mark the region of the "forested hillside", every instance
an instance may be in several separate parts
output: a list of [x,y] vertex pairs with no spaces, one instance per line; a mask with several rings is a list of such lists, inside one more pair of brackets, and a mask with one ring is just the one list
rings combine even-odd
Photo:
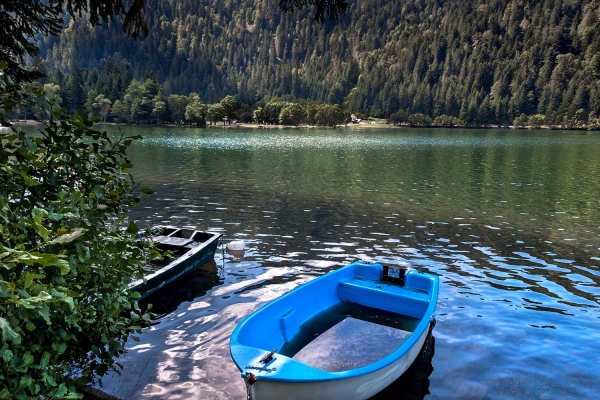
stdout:
[[[510,123],[522,114],[557,124],[577,119],[583,122],[600,114],[600,0],[511,0],[354,0],[340,22],[314,23],[309,12],[281,13],[275,0],[147,0],[147,17],[151,32],[148,37],[135,41],[123,33],[117,23],[93,29],[83,22],[70,23],[60,38],[45,39],[41,46],[47,70],[65,72],[64,87],[74,67],[102,72],[110,59],[121,73],[140,80],[151,71],[167,95],[198,93],[204,103],[215,103],[230,93],[241,103],[252,105],[265,98],[282,97],[318,100],[339,104],[349,110],[386,118],[400,110],[409,114],[420,113],[433,118],[445,115],[459,118],[467,123]],[[115,93],[103,93],[113,101],[119,96]]]

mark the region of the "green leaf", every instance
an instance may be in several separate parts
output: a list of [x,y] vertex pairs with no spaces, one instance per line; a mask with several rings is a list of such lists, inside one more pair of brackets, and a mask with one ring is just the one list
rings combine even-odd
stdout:
[[48,325],[52,325],[52,323],[50,319],[50,307],[49,309],[48,305],[44,304],[42,307],[38,308],[37,312],[45,321]]
[[30,365],[31,364],[35,361],[35,359],[28,350],[23,357],[23,359],[21,367],[25,367]]
[[48,211],[42,208],[37,207],[33,209],[32,214],[35,217],[40,217],[39,219],[34,218],[35,221],[39,223],[43,220],[41,219],[44,218],[48,216]]
[[9,298],[13,296],[13,293],[15,289],[15,284],[12,282],[8,282],[0,280],[0,298]]
[[70,392],[68,393],[61,398],[65,399],[81,399],[83,396],[80,394],[74,392]]
[[0,317],[0,329],[2,332],[2,338],[3,342],[8,342],[9,340],[15,342],[19,339],[19,335],[12,329],[8,323],[4,318]]
[[20,381],[19,386],[20,390],[21,389],[25,388],[32,384],[32,378],[29,376],[23,376]]
[[23,178],[25,184],[29,186],[33,186],[38,185],[38,182],[29,177],[24,173],[21,174],[21,175]]
[[58,390],[54,393],[54,397],[59,398],[63,398],[63,397],[68,391],[64,383],[61,383],[59,386]]
[[34,252],[29,253],[25,252],[20,255],[15,260],[26,265],[41,265],[45,267],[49,266],[53,266],[58,267],[63,275],[68,273],[70,271],[70,267],[68,261],[61,256],[53,254],[45,254]]
[[40,367],[42,370],[47,368],[46,367],[50,364],[49,363],[51,357],[51,355],[49,352],[45,351],[44,350],[40,363]]
[[53,376],[46,373],[43,374],[43,379],[46,385],[52,387],[56,386],[57,384]]
[[[45,278],[47,276],[44,274],[39,274],[28,272],[24,274],[24,283],[23,287],[26,289],[30,288],[34,281],[32,280]],[[0,296],[1,294],[1,284],[0,282]]]
[[54,342],[52,345],[53,350],[59,355],[65,352],[67,348],[67,344],[63,342],[60,343]]
[[66,296],[65,296],[61,298],[61,301],[67,304],[71,310],[75,308],[74,302],[72,297]]
[[18,303],[26,308],[31,309],[35,309],[41,307],[40,306],[53,298],[45,291],[40,291],[39,295],[19,300]]
[[132,234],[137,234],[140,230],[133,220],[130,220],[128,227],[126,231],[127,233]]
[[56,214],[52,214],[50,217],[51,220],[55,221],[59,221],[63,218],[63,214],[58,213]]
[[12,351],[8,349],[7,349],[3,352],[2,353],[2,359],[7,363],[9,363],[14,355]]
[[93,188],[92,193],[94,194],[95,198],[99,199],[103,197],[104,195],[104,191],[98,187],[94,187],[96,188]]
[[72,232],[61,235],[52,241],[55,243],[69,243],[85,234],[87,230],[83,228],[77,228],[72,231]]

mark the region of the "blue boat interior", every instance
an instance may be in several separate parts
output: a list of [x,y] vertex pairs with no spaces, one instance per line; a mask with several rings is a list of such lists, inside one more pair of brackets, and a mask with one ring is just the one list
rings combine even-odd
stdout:
[[[303,324],[314,316],[342,302],[349,302],[422,320],[415,331],[425,329],[433,318],[437,293],[438,278],[433,275],[421,273],[411,269],[404,278],[404,285],[383,281],[383,265],[357,262],[346,267],[329,273],[297,288],[263,307],[240,323],[233,333],[231,339],[231,351],[234,360],[242,372],[250,368],[259,372],[264,363],[260,363],[260,358],[274,349],[280,349],[298,334]],[[276,364],[283,362],[293,364],[298,362],[275,352],[279,360]],[[274,375],[283,375],[281,371]]]

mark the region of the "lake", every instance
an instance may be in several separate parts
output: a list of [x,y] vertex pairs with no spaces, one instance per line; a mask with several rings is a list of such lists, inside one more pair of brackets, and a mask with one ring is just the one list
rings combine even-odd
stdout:
[[398,393],[418,393],[411,398],[448,399],[596,399],[600,388],[600,153],[600,136],[583,132],[437,129],[344,129],[328,130],[149,128],[124,127],[123,132],[145,136],[130,149],[136,179],[156,192],[130,214],[141,225],[169,224],[194,226],[224,233],[224,243],[241,239],[247,244],[244,256],[219,251],[214,261],[188,279],[151,298],[160,317],[138,342],[130,341],[122,374],[104,378],[105,391],[123,398],[213,399],[246,399],[243,381],[229,354],[228,343],[231,330],[247,314],[298,285],[355,260],[386,261],[410,266],[441,276],[433,354],[419,379],[399,382],[392,393],[383,393],[378,398],[398,398]]

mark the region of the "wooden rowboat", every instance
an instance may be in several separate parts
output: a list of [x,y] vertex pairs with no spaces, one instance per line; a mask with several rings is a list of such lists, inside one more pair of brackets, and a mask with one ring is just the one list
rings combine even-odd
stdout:
[[439,288],[438,276],[413,270],[407,271],[397,266],[357,262],[324,275],[299,287],[271,302],[243,319],[233,331],[230,340],[230,353],[245,382],[249,397],[254,400],[277,399],[366,399],[376,394],[402,375],[415,360],[435,322],[434,314]]
[[[200,231],[192,229],[172,227],[157,227],[151,231],[156,233],[151,236],[161,251],[170,251],[173,257],[165,257],[163,261],[157,261],[148,266],[148,274],[142,279],[136,280],[129,285],[130,291],[140,293],[140,299],[146,297],[160,289],[186,276],[214,258],[215,251],[222,234],[213,232]],[[143,233],[139,235],[140,240],[149,234]]]

